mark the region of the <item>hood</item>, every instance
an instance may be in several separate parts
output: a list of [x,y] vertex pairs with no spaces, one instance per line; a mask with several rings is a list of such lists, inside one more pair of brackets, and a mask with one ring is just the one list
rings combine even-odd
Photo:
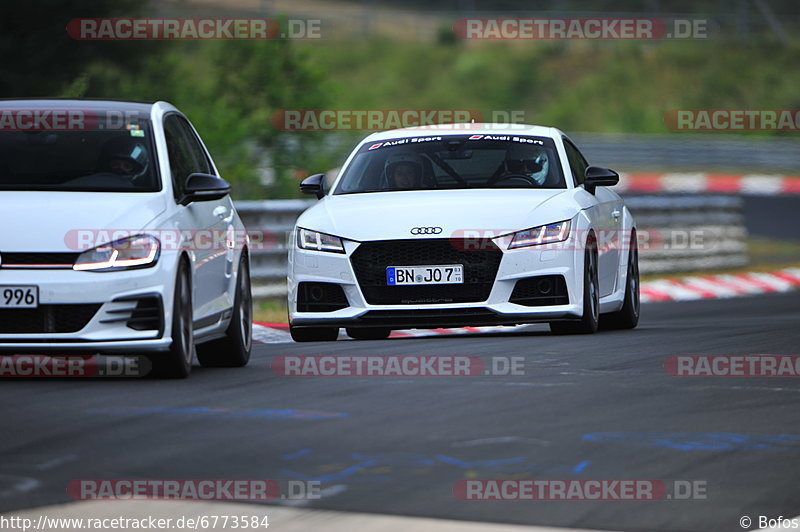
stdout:
[[442,227],[442,232],[428,237],[452,237],[462,231],[489,231],[496,235],[572,218],[577,212],[574,201],[551,201],[558,197],[572,197],[574,189],[552,189],[540,190],[518,189],[473,189],[469,190],[401,191],[328,196],[305,212],[297,221],[298,226],[358,241],[418,238],[409,233],[413,227]]
[[0,227],[4,228],[0,235],[0,251],[32,252],[36,251],[59,252],[73,251],[67,242],[75,230],[122,230],[135,231],[143,228],[167,208],[163,194],[137,193],[57,192],[23,191],[2,191],[0,195]]

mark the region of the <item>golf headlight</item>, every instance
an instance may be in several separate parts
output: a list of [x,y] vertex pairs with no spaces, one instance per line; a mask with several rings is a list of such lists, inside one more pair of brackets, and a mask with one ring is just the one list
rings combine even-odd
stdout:
[[82,271],[111,271],[152,266],[157,262],[160,250],[160,242],[154,237],[147,235],[136,235],[102,245],[84,252],[80,255],[73,266],[73,270]]
[[341,238],[327,234],[300,228],[297,229],[297,243],[299,248],[327,252],[342,253],[346,253]]
[[570,220],[560,222],[536,227],[514,233],[508,249],[512,249],[524,247],[555,243],[564,241],[569,237],[570,225]]

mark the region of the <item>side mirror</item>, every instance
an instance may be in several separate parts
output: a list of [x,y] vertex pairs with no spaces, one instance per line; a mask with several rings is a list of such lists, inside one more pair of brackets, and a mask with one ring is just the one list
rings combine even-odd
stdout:
[[223,179],[214,175],[199,173],[193,173],[186,179],[184,187],[184,194],[180,199],[178,203],[185,206],[193,202],[202,201],[208,201],[220,199],[228,195],[231,186]]
[[313,194],[319,199],[323,198],[325,194],[324,186],[325,180],[325,174],[315,174],[308,177],[301,182],[300,187],[301,191],[306,194]]
[[619,174],[611,169],[595,166],[588,166],[585,171],[584,180],[584,186],[587,191],[594,194],[597,186],[615,186],[619,181]]

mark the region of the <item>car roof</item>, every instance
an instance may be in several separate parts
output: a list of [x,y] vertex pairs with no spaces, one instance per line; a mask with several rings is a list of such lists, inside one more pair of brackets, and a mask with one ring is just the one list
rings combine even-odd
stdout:
[[410,137],[424,137],[434,135],[463,135],[467,134],[506,135],[523,135],[559,138],[562,134],[557,128],[534,125],[499,123],[460,123],[458,124],[444,124],[419,127],[412,127],[382,131],[374,133],[364,139],[364,142],[371,141]]
[[90,98],[8,98],[0,100],[0,108],[18,108],[47,110],[52,109],[72,109],[114,111],[130,111],[149,114],[156,102],[150,102],[130,100],[98,99]]

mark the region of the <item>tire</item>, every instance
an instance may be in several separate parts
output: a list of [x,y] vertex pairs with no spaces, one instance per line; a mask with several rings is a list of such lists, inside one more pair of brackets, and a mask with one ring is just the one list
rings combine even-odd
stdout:
[[354,339],[361,340],[379,340],[388,338],[391,333],[391,329],[387,328],[363,327],[348,327],[346,330],[347,335]]
[[549,322],[551,332],[558,334],[593,334],[598,330],[599,320],[599,299],[598,266],[596,243],[593,236],[587,240],[584,265],[583,300],[583,313],[580,321]]
[[231,320],[224,337],[196,346],[198,360],[203,367],[243,367],[248,363],[251,355],[252,341],[252,321],[253,317],[251,285],[249,270],[249,260],[246,254],[241,255],[236,284],[236,291]]
[[301,328],[290,326],[290,332],[292,339],[296,342],[307,342],[330,341],[335,341],[338,337],[339,331],[339,327],[303,327]]
[[151,366],[151,376],[158,378],[187,378],[191,370],[194,351],[192,296],[189,268],[185,261],[181,261],[178,271],[173,297],[172,330],[172,342],[168,351],[147,356]]
[[640,289],[638,259],[637,241],[635,231],[632,238],[628,262],[628,269],[627,273],[625,294],[623,306],[619,311],[607,314],[602,316],[600,322],[601,329],[634,329],[638,324],[640,313]]

